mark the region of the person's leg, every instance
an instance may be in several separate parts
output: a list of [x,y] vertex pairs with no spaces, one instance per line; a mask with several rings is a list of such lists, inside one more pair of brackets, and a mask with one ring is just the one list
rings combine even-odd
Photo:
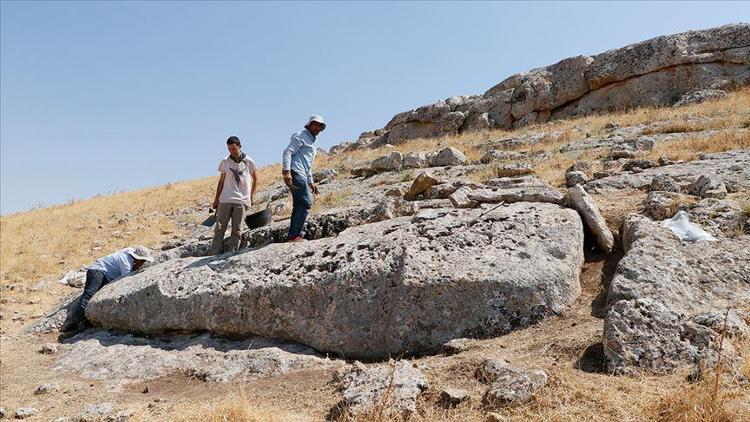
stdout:
[[214,228],[214,235],[211,246],[210,253],[213,255],[221,254],[223,250],[223,239],[231,214],[231,204],[224,203],[220,203],[218,208],[216,211],[216,222]]
[[293,185],[297,188],[292,191],[293,199],[293,207],[292,220],[290,223],[290,227],[289,238],[291,239],[301,235],[310,208],[312,204],[312,199],[310,191],[308,187],[306,178],[298,174],[293,172]]
[[239,249],[241,233],[242,224],[244,220],[245,212],[245,206],[237,204],[232,204],[231,213],[231,235],[229,240],[228,247],[230,251],[236,251]]
[[85,311],[90,300],[96,292],[97,292],[108,282],[103,272],[98,270],[87,270],[86,279],[83,294],[82,294],[79,306],[76,312],[76,322],[85,319]]

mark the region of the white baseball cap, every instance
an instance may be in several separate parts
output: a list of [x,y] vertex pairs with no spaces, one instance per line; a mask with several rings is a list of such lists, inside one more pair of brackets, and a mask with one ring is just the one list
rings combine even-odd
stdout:
[[322,116],[314,114],[309,117],[308,124],[314,121],[319,123],[323,125],[324,129],[326,125],[326,124]]

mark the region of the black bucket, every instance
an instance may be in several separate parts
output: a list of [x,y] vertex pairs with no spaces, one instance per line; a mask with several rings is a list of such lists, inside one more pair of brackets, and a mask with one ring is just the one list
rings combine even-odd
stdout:
[[270,209],[266,208],[265,210],[251,214],[250,214],[245,217],[245,221],[249,229],[254,229],[268,225],[272,222],[272,214]]

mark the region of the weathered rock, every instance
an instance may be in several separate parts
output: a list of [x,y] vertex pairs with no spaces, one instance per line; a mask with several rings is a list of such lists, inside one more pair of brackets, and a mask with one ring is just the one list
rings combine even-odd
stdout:
[[750,328],[747,323],[749,317],[747,314],[733,310],[720,312],[716,311],[707,312],[693,317],[692,321],[696,323],[710,328],[714,331],[721,334],[723,331],[728,337],[744,338],[750,335]]
[[[619,300],[609,310],[604,327],[604,348],[607,359],[607,369],[616,374],[633,372],[637,368],[660,374],[667,373],[684,364],[704,362],[712,366],[718,361],[718,334],[709,328],[689,321],[683,315],[653,299]],[[725,352],[733,347],[727,341],[724,345]]]
[[403,197],[403,196],[406,192],[401,188],[393,188],[386,191],[385,194],[386,197]]
[[687,191],[691,194],[706,198],[713,198],[722,199],[726,197],[727,193],[726,185],[720,180],[703,175],[701,175],[695,182],[688,186]]
[[58,384],[54,383],[46,383],[38,386],[34,393],[36,395],[40,395],[47,394],[51,392],[55,391],[59,388]]
[[729,199],[719,199],[707,198],[689,206],[688,209],[692,221],[703,227],[709,232],[715,235],[723,234],[733,236],[741,234],[745,231],[750,230],[750,226],[748,223],[748,216],[737,202]]
[[283,374],[294,370],[333,367],[335,363],[317,354],[310,348],[299,344],[257,337],[244,340],[227,340],[206,334],[198,335],[178,335],[163,339],[148,338],[102,330],[90,330],[72,338],[69,343],[62,345],[60,356],[54,367],[58,371],[65,371],[87,378],[114,381],[132,381],[153,379],[173,374],[186,374],[205,381],[224,382],[240,379],[246,380],[266,376]]
[[109,402],[104,402],[102,403],[89,405],[85,407],[80,415],[75,420],[85,422],[99,420],[109,415],[113,412],[114,408],[113,404]]
[[416,400],[420,393],[429,386],[427,379],[408,361],[398,361],[383,365],[374,366],[361,370],[355,369],[345,376],[341,382],[342,400],[331,412],[334,417],[364,417],[376,412],[387,417],[407,416],[416,413]]
[[644,169],[655,167],[657,167],[657,163],[650,160],[640,159],[633,159],[626,162],[623,166],[623,170],[627,171],[631,171],[635,168]]
[[403,168],[407,169],[412,168],[420,168],[427,167],[429,164],[426,153],[421,152],[415,153],[410,153],[404,156],[402,164]]
[[402,162],[403,158],[401,153],[397,151],[394,151],[389,154],[378,158],[371,163],[371,169],[377,172],[388,171],[396,171],[400,170],[402,166]]
[[44,354],[56,354],[58,351],[58,344],[52,343],[48,343],[46,344],[45,344],[40,348],[39,353]]
[[668,175],[683,187],[687,187],[702,175],[711,175],[711,179],[723,183],[727,186],[733,186],[735,191],[750,191],[750,150],[746,149],[719,153],[705,154],[702,159],[684,163],[646,169],[642,172],[637,174],[624,173],[590,181],[585,186],[590,193],[603,193],[617,191],[624,189],[647,189],[655,175]]
[[[412,221],[405,217],[345,229],[338,236],[300,244],[275,244],[230,256],[172,260],[106,286],[95,295],[87,309],[87,318],[105,327],[148,333],[171,331],[206,331],[238,336],[259,335],[298,341],[316,348],[353,357],[371,358],[435,350],[452,338],[503,333],[564,310],[579,292],[578,275],[582,259],[582,228],[576,212],[551,204],[519,203],[491,210],[433,210],[433,217],[418,212]],[[444,262],[462,262],[446,268]],[[440,314],[426,311],[440,308]]]
[[614,244],[614,239],[612,234],[592,197],[579,184],[569,189],[565,198],[568,204],[576,209],[580,214],[587,227],[592,233],[597,241],[597,245],[606,253],[610,253]]
[[454,207],[459,208],[474,208],[480,205],[476,201],[469,199],[468,194],[472,193],[472,189],[468,187],[462,187],[457,189],[449,195],[448,199],[450,200]]
[[585,161],[576,161],[575,163],[566,169],[566,172],[578,171],[580,172],[587,173],[591,173],[593,169],[590,162]]
[[325,169],[317,171],[313,174],[313,179],[319,184],[323,184],[327,183],[333,179],[337,176],[337,172],[332,169]]
[[670,218],[674,215],[678,208],[682,203],[680,194],[672,192],[651,191],[647,196],[643,203],[644,213],[648,216],[655,220],[662,220]]
[[[743,306],[750,301],[750,260],[747,252],[750,248],[750,236],[741,236],[731,239],[719,239],[715,242],[682,243],[666,228],[642,216],[633,214],[626,217],[621,230],[625,255],[619,263],[608,290],[607,301],[610,306],[605,322],[603,343],[609,371],[617,373],[634,371],[639,368],[658,373],[670,372],[680,365],[702,362],[713,363],[717,357],[717,332],[695,323],[690,319],[703,313]],[[733,347],[725,340],[725,350],[730,353]]]
[[649,186],[651,191],[674,192],[680,192],[680,186],[671,176],[664,174],[658,174],[653,177]]
[[452,355],[460,353],[471,349],[473,344],[473,340],[466,338],[456,338],[458,339],[453,339],[447,342],[442,345],[442,352],[448,355]]
[[35,408],[31,407],[24,407],[16,409],[15,414],[15,418],[18,419],[25,419],[33,416],[37,414],[38,412],[39,411]]
[[425,198],[432,199],[446,199],[458,189],[455,184],[447,183],[442,183],[429,187],[424,193]]
[[533,394],[547,383],[547,376],[541,369],[532,371],[509,367],[506,361],[497,359],[485,359],[477,370],[477,377],[480,381],[491,384],[482,401],[489,407],[511,406],[525,403],[531,400]]
[[438,403],[445,408],[453,408],[466,401],[470,400],[470,395],[466,390],[451,388],[444,388],[440,393],[439,399]]
[[630,149],[615,148],[610,151],[609,156],[610,160],[629,159],[635,158],[636,152]]
[[703,90],[699,90],[691,92],[682,96],[672,107],[680,107],[700,103],[711,100],[718,99],[726,97],[726,93],[724,90],[708,89]]
[[351,174],[355,177],[363,177],[365,178],[370,177],[377,173],[378,172],[369,166],[367,167],[360,167],[354,168],[351,170]]
[[499,164],[495,166],[494,170],[496,177],[513,177],[526,175],[534,173],[534,167],[532,163],[528,162],[515,162],[513,163],[509,163]]
[[467,194],[468,200],[480,203],[492,203],[539,202],[557,204],[564,204],[564,197],[561,193],[545,182],[530,176],[524,176],[522,177],[499,178],[491,179],[485,183],[488,187],[473,190]]
[[452,166],[463,165],[466,161],[466,157],[462,152],[455,148],[451,147],[442,150],[435,156],[430,160],[430,166],[434,167],[443,166]]
[[407,194],[409,198],[414,198],[418,195],[424,193],[428,189],[433,186],[437,185],[439,182],[432,174],[428,172],[424,172],[419,175],[414,181],[411,186]]
[[66,325],[73,325],[79,321],[75,321],[75,311],[78,307],[82,290],[66,297],[43,317],[39,319],[23,330],[26,333],[47,333],[57,331]]
[[661,166],[665,166],[670,165],[677,164],[677,162],[665,156],[660,156],[658,160],[657,160],[659,165]]
[[528,154],[524,152],[509,151],[493,150],[489,150],[481,157],[480,162],[484,164],[488,164],[494,161],[512,160],[528,158]]
[[572,170],[574,171],[569,171],[565,173],[566,181],[566,186],[569,187],[579,184],[583,185],[589,180],[588,176],[583,171],[578,171]]

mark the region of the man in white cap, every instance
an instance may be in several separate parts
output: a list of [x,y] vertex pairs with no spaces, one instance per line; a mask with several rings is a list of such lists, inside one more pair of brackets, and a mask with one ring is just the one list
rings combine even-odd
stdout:
[[284,182],[291,189],[293,200],[293,208],[288,236],[288,240],[293,242],[304,241],[303,227],[313,201],[311,193],[318,194],[318,189],[312,174],[312,167],[316,152],[315,142],[317,135],[326,128],[326,124],[320,115],[311,115],[305,129],[292,135],[290,143],[283,153],[282,170]]
[[61,329],[61,331],[67,331],[85,321],[85,311],[90,300],[103,286],[140,269],[146,262],[154,262],[151,251],[142,245],[135,248],[124,248],[112,254],[100,258],[87,268],[85,287],[78,306],[72,318],[68,319]]

